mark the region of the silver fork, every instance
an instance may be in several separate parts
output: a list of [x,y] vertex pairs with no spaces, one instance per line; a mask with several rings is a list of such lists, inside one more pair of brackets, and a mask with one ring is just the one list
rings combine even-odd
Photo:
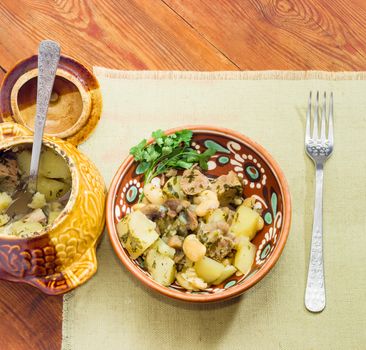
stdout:
[[[305,296],[305,305],[308,310],[312,312],[320,312],[324,309],[326,304],[324,274],[323,259],[323,230],[322,226],[323,192],[323,172],[324,164],[331,155],[333,151],[334,142],[333,131],[333,93],[330,94],[328,118],[326,115],[326,104],[327,100],[325,91],[322,107],[320,109],[319,100],[319,93],[317,91],[314,109],[314,116],[312,117],[312,95],[310,91],[307,114],[306,124],[305,149],[308,156],[313,160],[316,170],[316,178],[315,201],[312,233],[311,248],[309,266]],[[313,121],[313,130],[311,134],[311,118]],[[319,118],[320,116],[320,135],[318,131]],[[328,133],[326,133],[326,124],[328,124]]]

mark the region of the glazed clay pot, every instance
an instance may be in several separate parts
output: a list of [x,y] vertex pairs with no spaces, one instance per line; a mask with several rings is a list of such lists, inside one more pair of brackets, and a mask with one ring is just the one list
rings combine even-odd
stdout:
[[[104,212],[105,202],[105,186],[103,180],[96,167],[70,143],[54,137],[44,137],[44,146],[51,148],[65,159],[70,168],[72,179],[72,188],[70,198],[66,206],[60,215],[54,222],[52,226],[46,228],[37,236],[30,238],[20,238],[13,236],[0,236],[0,279],[30,284],[48,294],[55,295],[69,291],[88,280],[96,271],[97,267],[96,254],[96,247],[103,230],[105,218]],[[31,144],[33,140],[32,134],[27,128],[14,123],[1,123],[0,128],[0,150],[4,150],[17,145]]]

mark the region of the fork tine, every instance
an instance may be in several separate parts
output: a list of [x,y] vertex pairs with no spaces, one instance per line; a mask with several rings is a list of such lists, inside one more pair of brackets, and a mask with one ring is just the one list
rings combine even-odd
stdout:
[[312,96],[312,92],[310,91],[308,102],[308,107],[306,115],[306,130],[305,141],[306,143],[310,140],[311,136],[311,125],[310,127],[311,121],[311,106]]
[[326,92],[324,92],[324,97],[322,109],[321,120],[321,141],[324,142],[325,142],[326,138],[325,134],[326,132]]
[[331,92],[330,95],[329,110],[328,127],[328,141],[332,146],[334,141],[333,130],[333,92]]
[[314,141],[318,139],[318,128],[319,110],[319,91],[317,91],[315,104],[314,113],[313,133],[312,137]]

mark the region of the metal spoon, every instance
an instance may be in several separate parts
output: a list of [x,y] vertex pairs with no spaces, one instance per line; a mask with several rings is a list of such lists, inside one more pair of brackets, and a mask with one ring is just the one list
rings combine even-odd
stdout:
[[37,90],[36,113],[34,128],[34,136],[30,168],[30,175],[28,179],[28,183],[16,192],[12,203],[7,210],[7,215],[12,217],[16,214],[26,214],[29,210],[28,205],[31,201],[33,195],[36,191],[37,187],[37,181],[42,142],[46,118],[51,94],[53,86],[60,55],[60,46],[55,41],[45,40],[39,44],[38,59],[38,71]]

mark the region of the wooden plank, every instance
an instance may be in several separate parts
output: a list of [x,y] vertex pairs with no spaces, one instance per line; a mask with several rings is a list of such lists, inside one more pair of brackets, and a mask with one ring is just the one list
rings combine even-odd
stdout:
[[203,36],[243,70],[289,69],[300,70],[366,70],[366,1],[362,0],[353,1],[333,0],[299,0],[295,1],[257,0],[245,0],[239,1],[223,0],[219,1],[203,0],[163,0],[167,5],[188,22]]
[[90,0],[57,2],[53,1],[11,0],[1,0],[0,5],[0,50],[1,54],[0,63],[7,71],[19,60],[36,52],[39,41],[45,38],[56,40],[61,44],[62,52],[75,58],[87,66],[102,65],[112,68],[128,69],[197,70],[212,70],[217,69],[230,70],[238,68],[205,40],[192,28],[163,3],[159,0],[146,0],[140,1],[122,0]]
[[6,72],[5,71],[0,65],[0,85],[4,77]]
[[52,297],[46,296],[33,287],[14,283],[1,281],[0,286],[0,350],[31,349],[59,350],[61,345],[62,313],[62,296]]
[[[248,69],[292,69],[365,70],[366,4],[364,0],[354,0],[350,3],[342,0],[300,0],[296,1],[254,0],[233,1],[227,0],[214,1],[206,0],[164,0],[166,5],[157,0],[128,1],[108,0],[89,0],[55,2],[50,0],[37,2],[30,0],[1,0],[0,5],[0,65],[9,70],[16,61],[35,53],[40,39],[50,38],[60,42],[63,53],[74,57],[89,67],[99,65],[123,69],[156,69],[215,70]],[[0,349],[59,349],[61,344],[62,297],[47,297],[31,287],[1,281],[0,286]],[[0,68],[0,82],[3,75]]]
[[[180,69],[205,70],[222,69],[229,70],[237,68],[164,4],[159,1],[87,1],[56,3],[52,1],[41,2],[4,0],[0,4],[0,63],[7,71],[19,60],[36,52],[39,41],[46,37],[60,42],[64,54],[72,56],[90,68],[94,65],[102,65],[113,68],[136,69]],[[32,287],[0,281],[0,288],[0,349],[44,349],[49,350],[61,348],[62,312],[62,297],[51,297],[45,296]],[[0,82],[4,76],[0,70]]]

